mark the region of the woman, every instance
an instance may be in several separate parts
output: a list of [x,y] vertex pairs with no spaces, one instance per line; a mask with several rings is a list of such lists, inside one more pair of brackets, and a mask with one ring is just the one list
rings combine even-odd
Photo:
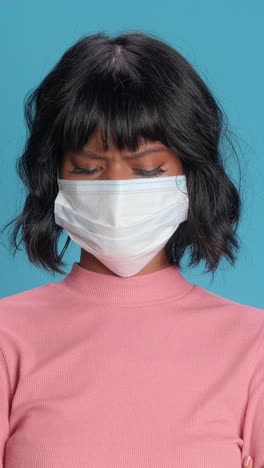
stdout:
[[[227,135],[223,112],[208,88],[191,65],[179,52],[154,36],[136,32],[109,38],[104,32],[84,37],[66,51],[60,60],[27,99],[25,110],[29,133],[24,152],[18,163],[19,174],[28,191],[23,211],[15,220],[11,242],[16,251],[19,247],[16,241],[20,229],[29,260],[49,271],[61,273],[62,258],[72,238],[81,248],[81,256],[64,279],[1,299],[0,313],[0,346],[2,359],[0,370],[0,441],[2,466],[6,468],[29,467],[160,467],[245,467],[246,455],[252,455],[255,468],[264,466],[263,399],[264,385],[263,310],[218,296],[186,280],[181,271],[181,260],[185,251],[190,253],[189,267],[205,261],[207,272],[215,272],[223,256],[234,264],[239,244],[236,231],[241,212],[239,192],[225,170],[220,151],[221,138]],[[68,236],[62,251],[58,253],[58,241],[64,229]]]

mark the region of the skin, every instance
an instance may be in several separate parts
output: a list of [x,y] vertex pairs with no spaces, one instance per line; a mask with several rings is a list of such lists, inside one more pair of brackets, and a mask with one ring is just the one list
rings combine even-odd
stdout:
[[[243,463],[243,468],[254,468],[253,459],[251,458],[253,457],[248,456],[246,457],[244,458]],[[250,462],[249,460],[248,464],[246,464],[247,460],[248,457],[250,457]],[[263,466],[260,468],[264,468],[264,464]]]
[[[104,152],[101,141],[99,132],[96,132],[87,145],[84,146],[83,150],[92,152],[103,159],[93,159],[86,157],[81,153],[66,153],[59,168],[59,175],[61,179],[76,180],[112,180],[140,178],[145,176],[134,172],[135,169],[150,171],[159,167],[167,171],[157,176],[162,177],[181,175],[185,174],[180,160],[176,154],[169,148],[159,141],[143,141],[136,153],[145,151],[151,149],[156,150],[148,153],[143,157],[139,159],[126,159],[125,156],[133,154],[130,152],[121,152],[115,147],[111,145],[108,151]],[[110,270],[95,257],[91,254],[82,248],[79,265],[86,269],[105,274],[118,276]],[[170,265],[167,259],[164,247],[150,263],[134,276],[144,275],[167,267]],[[79,174],[70,173],[77,167],[92,170],[98,168],[98,172],[92,175],[83,173]],[[242,468],[254,468],[253,460],[250,456],[250,463],[246,465],[247,457],[243,460]]]
[[[125,156],[132,155],[132,152],[126,151],[121,152],[115,147],[111,145],[108,151],[104,152],[101,141],[99,132],[96,132],[90,140],[88,144],[84,146],[83,151],[90,151],[103,158],[98,160],[87,158],[81,153],[66,153],[59,169],[60,178],[71,180],[110,180],[141,178],[145,178],[145,176],[135,173],[135,169],[150,171],[161,166],[161,168],[167,171],[157,176],[162,177],[181,175],[184,174],[181,162],[175,153],[169,148],[159,141],[143,141],[139,148],[135,153],[142,152],[153,148],[153,151],[148,153],[143,157],[139,159],[125,159]],[[81,248],[81,253],[79,265],[86,269],[105,274],[119,276],[110,270],[95,257],[90,253]],[[165,253],[165,248],[163,248],[143,269],[133,276],[144,275],[170,266]],[[75,174],[70,172],[76,167],[80,167],[87,170],[99,169],[96,173],[91,175],[84,173]]]

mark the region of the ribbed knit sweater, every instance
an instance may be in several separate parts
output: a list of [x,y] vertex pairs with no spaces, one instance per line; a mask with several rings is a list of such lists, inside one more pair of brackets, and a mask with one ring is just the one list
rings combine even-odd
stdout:
[[261,468],[264,460],[264,310],[224,298],[188,281],[180,270],[173,265],[149,274],[124,278],[90,271],[75,262],[70,272],[61,280],[0,299],[0,467],[9,468],[194,468],[241,468],[243,458],[249,454],[255,459],[254,468]]

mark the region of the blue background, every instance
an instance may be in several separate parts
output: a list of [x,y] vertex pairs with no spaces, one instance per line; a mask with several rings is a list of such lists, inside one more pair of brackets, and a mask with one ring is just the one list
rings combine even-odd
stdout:
[[[187,259],[182,273],[189,280],[215,293],[241,303],[264,308],[263,259],[264,198],[263,117],[263,88],[264,79],[263,56],[263,24],[264,2],[258,1],[250,2],[234,0],[219,2],[189,0],[157,2],[139,1],[128,2],[120,1],[47,1],[16,1],[0,2],[1,97],[1,150],[0,195],[1,199],[0,228],[18,214],[24,199],[22,185],[15,171],[15,162],[22,152],[26,134],[23,112],[23,101],[27,92],[38,84],[60,58],[64,51],[83,35],[104,31],[112,34],[135,30],[147,33],[154,33],[174,47],[188,59],[208,85],[223,107],[238,141],[239,164],[242,172],[242,197],[244,208],[239,229],[239,236],[242,242],[236,265],[233,267],[223,259],[212,283],[211,274],[204,274],[204,263],[195,269],[187,269]],[[0,297],[4,297],[37,287],[43,284],[64,279],[61,275],[53,275],[30,264],[24,251],[20,252],[13,258],[8,248],[6,233],[0,245]],[[80,249],[72,240],[64,259],[67,263],[66,271],[70,270],[73,261],[79,261]],[[233,157],[228,159],[226,167],[235,182],[239,180],[238,161]],[[66,239],[65,232],[61,239],[61,249]]]

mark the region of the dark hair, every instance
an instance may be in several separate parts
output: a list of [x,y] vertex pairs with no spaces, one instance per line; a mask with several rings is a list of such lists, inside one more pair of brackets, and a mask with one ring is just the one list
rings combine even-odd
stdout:
[[[60,254],[58,252],[58,244],[63,228],[54,223],[54,201],[58,193],[57,169],[66,151],[80,151],[97,129],[101,130],[103,146],[107,151],[110,138],[119,149],[137,150],[142,139],[159,140],[177,153],[186,176],[189,199],[188,219],[181,223],[166,245],[166,253],[170,264],[181,267],[181,259],[188,246],[191,253],[188,266],[194,266],[204,259],[208,271],[214,273],[222,256],[233,265],[236,259],[235,252],[239,246],[237,228],[241,210],[241,201],[238,191],[223,167],[221,144],[224,137],[229,141],[235,153],[234,147],[228,136],[228,128],[224,112],[205,83],[187,60],[171,46],[158,39],[155,34],[146,34],[139,32],[123,33],[111,38],[104,31],[96,34],[82,37],[65,52],[55,66],[35,89],[24,100],[24,113],[29,133],[23,153],[17,160],[16,169],[28,192],[22,212],[3,228],[15,222],[10,240],[15,254],[23,240],[30,261],[51,272],[66,273],[59,267],[66,264],[61,260],[71,240],[69,235]],[[16,240],[21,227],[22,236],[18,245]]]

